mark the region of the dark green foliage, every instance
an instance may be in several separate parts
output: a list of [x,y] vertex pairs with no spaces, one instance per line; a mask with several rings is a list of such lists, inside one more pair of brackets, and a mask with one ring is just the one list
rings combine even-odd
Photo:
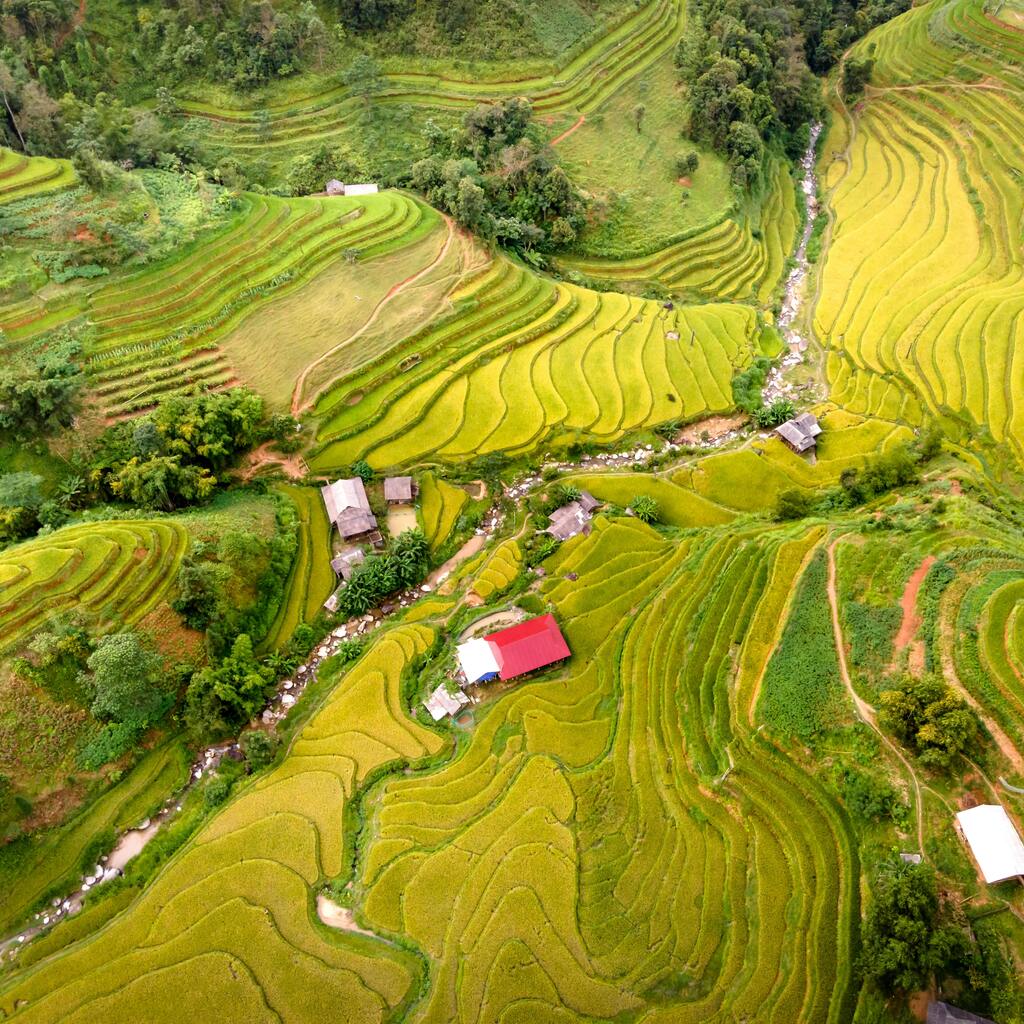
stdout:
[[28,472],[17,472],[0,475],[0,543],[21,539],[34,532],[39,523],[38,514],[43,503],[41,488],[42,478],[36,474]]
[[91,455],[90,483],[101,496],[124,500],[143,507],[170,510],[209,499],[221,481],[217,474],[228,468],[240,452],[248,450],[261,438],[263,410],[262,399],[242,387],[220,392],[205,392],[168,399],[146,418],[114,425],[103,434]]
[[386,597],[400,590],[420,582],[426,573],[429,565],[429,544],[420,530],[407,530],[395,539],[386,553],[369,557],[356,567],[351,578],[341,592],[339,609],[349,617],[363,614]]
[[217,667],[207,666],[193,675],[186,694],[184,717],[187,726],[195,737],[205,737],[222,735],[233,731],[246,722],[262,707],[268,686],[273,682],[273,673],[267,665],[257,662],[250,638],[242,633],[235,639],[230,652]]
[[80,344],[69,336],[62,336],[40,351],[5,360],[0,369],[0,439],[23,440],[69,426],[72,420],[75,402],[83,378],[75,362],[81,350]]
[[781,492],[777,498],[774,518],[778,521],[786,521],[799,519],[810,515],[814,505],[814,500],[808,492],[793,488]]
[[83,620],[72,613],[52,617],[45,629],[38,631],[27,644],[31,659],[22,659],[15,663],[16,670],[44,689],[57,701],[89,706],[93,688],[82,678],[88,659],[93,650],[93,642]]
[[525,547],[524,558],[525,565],[531,568],[538,565],[556,551],[559,547],[561,542],[556,538],[548,534],[537,534],[533,541],[528,541]]
[[731,382],[734,402],[743,411],[753,414],[763,406],[762,391],[768,371],[773,363],[768,357],[762,356],[754,359],[750,366],[735,375]]
[[207,784],[203,792],[205,808],[211,809],[218,806],[226,801],[233,787],[234,779],[223,775],[215,775]]
[[929,866],[906,863],[894,857],[881,864],[872,884],[872,899],[862,934],[861,971],[885,993],[910,992],[928,987],[934,975],[942,976],[962,962],[967,950],[967,938],[962,930],[945,921],[941,912],[934,872]]
[[365,172],[361,165],[353,161],[350,151],[330,147],[326,144],[322,144],[310,153],[301,153],[294,158],[289,167],[286,183],[287,191],[293,195],[307,195],[322,192],[330,179],[337,179],[343,182],[365,177]]
[[864,88],[870,80],[874,64],[874,59],[856,60],[848,57],[843,66],[842,90],[844,97],[848,100],[854,99],[862,93]]
[[105,725],[86,742],[79,752],[77,761],[80,767],[87,771],[96,771],[104,765],[121,757],[133,750],[136,746],[140,737],[140,729],[132,723],[111,722]]
[[529,101],[521,97],[490,104],[481,104],[466,113],[461,129],[447,134],[428,121],[426,133],[431,155],[412,165],[412,184],[432,202],[452,214],[461,225],[485,237],[522,250],[555,248],[572,242],[584,224],[585,200],[558,164],[551,148],[537,144],[528,131],[532,114]]
[[352,475],[360,478],[365,484],[370,482],[374,476],[374,471],[365,460],[359,460],[352,464],[350,471]]
[[875,670],[884,668],[891,661],[893,639],[902,619],[902,609],[898,606],[882,606],[850,600],[843,607],[846,633],[850,640],[850,663],[855,667]]
[[691,151],[683,155],[679,156],[676,161],[676,172],[678,176],[683,177],[692,175],[697,169],[699,165],[699,156],[695,151]]
[[762,429],[774,428],[794,417],[796,411],[793,401],[781,397],[774,400],[771,405],[760,408],[754,414],[754,419],[756,426]]
[[840,772],[839,785],[843,799],[852,816],[863,823],[872,823],[899,818],[905,809],[895,788],[886,780],[847,766]]
[[138,633],[124,632],[101,637],[87,661],[93,694],[92,713],[99,720],[125,723],[142,730],[154,722],[167,711],[174,698],[162,683],[165,677],[162,658],[148,647]]
[[918,679],[908,676],[902,679],[895,688],[884,691],[880,697],[880,718],[883,724],[916,753],[923,764],[938,771],[950,771],[961,753],[975,754],[981,731],[977,715],[961,696],[939,678],[928,676]]
[[764,677],[760,705],[762,717],[772,728],[807,741],[835,725],[841,701],[841,681],[827,594],[826,552],[820,548],[812,559],[798,586],[793,606],[779,645],[768,664]]
[[649,495],[642,494],[633,497],[630,507],[634,516],[641,522],[649,524],[660,521],[660,509],[657,500]]

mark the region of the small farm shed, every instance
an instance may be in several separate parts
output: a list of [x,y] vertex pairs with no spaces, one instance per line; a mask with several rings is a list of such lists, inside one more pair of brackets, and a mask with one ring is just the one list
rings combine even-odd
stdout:
[[358,476],[336,481],[321,488],[322,496],[329,521],[337,527],[342,538],[348,540],[358,537],[366,536],[375,543],[379,540],[376,517],[372,513],[363,482]]
[[929,1004],[927,1014],[927,1024],[995,1024],[991,1020],[943,1002],[936,1001]]
[[460,690],[452,695],[443,682],[433,692],[427,700],[423,702],[434,721],[438,721],[447,716],[454,716],[464,706],[469,703],[469,698]]
[[965,840],[987,883],[992,884],[1018,877],[1024,882],[1024,846],[1013,822],[1002,805],[983,804],[960,812],[956,815],[958,827]]
[[816,447],[818,436],[822,433],[822,429],[816,417],[810,413],[806,413],[787,421],[776,428],[775,432],[794,452],[801,454]]
[[549,516],[550,525],[543,531],[560,540],[564,541],[580,533],[590,533],[590,522],[593,511],[601,504],[587,492],[583,492],[580,498],[557,509]]
[[365,560],[365,554],[361,549],[355,548],[343,552],[331,561],[331,566],[335,574],[347,581],[352,577],[355,566],[361,563]]
[[469,640],[457,646],[457,655],[462,673],[467,684],[473,684],[489,681],[498,677],[500,669],[493,650],[487,638],[478,637]]
[[498,678],[506,680],[518,677],[560,661],[571,655],[564,637],[553,616],[548,614],[524,622],[481,638],[474,638],[458,646],[457,654],[466,684],[474,684]]
[[407,504],[412,502],[416,493],[416,487],[411,476],[388,477],[384,481],[384,493],[385,501],[389,504]]
[[336,179],[331,179],[326,184],[325,189],[327,196],[341,196],[345,194],[345,184]]
[[377,183],[359,183],[357,184],[346,184],[344,187],[344,196],[359,196],[379,193],[379,189]]

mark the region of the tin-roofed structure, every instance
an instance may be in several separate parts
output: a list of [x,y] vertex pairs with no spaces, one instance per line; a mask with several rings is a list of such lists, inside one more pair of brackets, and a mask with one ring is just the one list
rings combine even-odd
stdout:
[[457,647],[457,655],[466,684],[475,684],[495,679],[508,680],[548,666],[569,657],[571,652],[557,623],[551,614],[546,614],[489,635],[468,640]]
[[378,524],[376,518],[372,513],[363,482],[359,477],[355,477],[336,481],[320,488],[328,517],[331,523],[336,526],[343,539],[348,540],[365,536],[376,543],[380,536],[366,536],[376,534]]
[[956,816],[958,826],[986,882],[992,884],[1019,877],[1024,882],[1024,845],[1013,822],[1003,806],[998,804],[984,804],[961,811]]
[[787,421],[776,428],[775,432],[794,452],[801,454],[816,447],[817,437],[821,434],[822,429],[816,417],[810,413],[806,413]]
[[929,1004],[927,1014],[927,1024],[995,1024],[991,1020],[943,1002],[936,1001]]
[[581,533],[586,534],[590,532],[590,523],[594,510],[600,506],[600,502],[584,490],[578,499],[556,509],[549,517],[550,524],[544,531],[559,540],[563,541]]
[[416,493],[416,489],[412,476],[386,477],[384,483],[384,493],[385,501],[390,504],[407,504],[412,502]]

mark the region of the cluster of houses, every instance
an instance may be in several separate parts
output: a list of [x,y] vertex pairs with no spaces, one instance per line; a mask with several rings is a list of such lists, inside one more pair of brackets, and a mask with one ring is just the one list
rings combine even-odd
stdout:
[[423,704],[436,722],[456,713],[470,701],[465,688],[496,680],[514,680],[562,661],[570,656],[569,646],[552,614],[544,614],[491,634],[470,639],[458,645],[456,652],[459,668],[457,678],[459,689],[453,692],[443,682]]
[[[332,558],[331,565],[336,575],[343,581],[349,581],[356,566],[365,560],[367,545],[376,548],[383,546],[383,539],[376,516],[372,511],[363,479],[357,476],[338,480],[321,487],[321,493],[328,520],[337,531],[341,543],[339,552]],[[389,509],[412,505],[417,494],[417,487],[411,476],[398,476],[384,479],[384,497]],[[337,608],[338,596],[336,591],[324,605],[332,613]]]

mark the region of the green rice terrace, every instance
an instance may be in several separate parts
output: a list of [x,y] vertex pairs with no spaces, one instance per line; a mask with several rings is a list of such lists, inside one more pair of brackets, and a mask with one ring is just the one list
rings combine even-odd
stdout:
[[204,1021],[280,1024],[1024,1024],[1024,4],[1017,0],[860,0],[852,5],[680,0],[235,0],[219,5],[0,0],[0,1022],[47,1024]]

